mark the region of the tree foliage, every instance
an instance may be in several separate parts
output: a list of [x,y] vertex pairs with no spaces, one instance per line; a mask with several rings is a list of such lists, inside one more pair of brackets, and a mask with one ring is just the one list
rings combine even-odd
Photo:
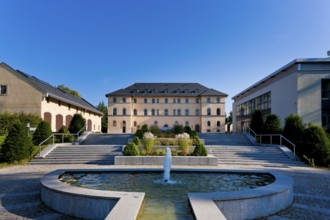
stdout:
[[[38,126],[34,134],[33,135],[33,142],[35,145],[39,145],[42,141],[46,140],[52,133],[51,127],[50,127],[49,123],[45,121],[41,121]],[[45,144],[47,144],[51,143],[52,140],[48,140]]]
[[15,122],[10,129],[1,149],[1,160],[5,162],[11,163],[16,161],[18,162],[24,159],[29,159],[32,153],[32,143],[27,131],[26,126],[24,125],[20,122]]
[[108,125],[108,109],[106,105],[105,105],[103,101],[99,103],[96,107],[97,109],[103,113],[103,115],[101,121],[101,129],[102,133],[107,133]]
[[194,150],[193,155],[196,156],[207,156],[208,154],[206,147],[205,148],[204,144],[200,143],[198,144],[197,144]]
[[138,156],[140,153],[138,148],[133,142],[129,142],[124,149],[123,154],[126,156]]
[[304,131],[305,129],[303,124],[303,120],[299,115],[295,114],[290,114],[292,115],[287,116],[285,120],[285,125],[283,131],[283,136],[284,136],[294,143],[295,145],[300,146],[302,145],[303,141]]
[[85,120],[82,116],[81,114],[75,114],[73,117],[69,126],[69,130],[71,134],[77,134],[85,125]]
[[75,96],[79,98],[81,98],[80,94],[75,90],[73,90],[63,84],[61,86],[60,84],[57,88],[64,92]]
[[278,116],[274,114],[271,114],[267,116],[264,124],[264,133],[269,134],[280,134],[282,129],[281,124],[281,122]]
[[260,110],[255,110],[253,113],[251,121],[250,126],[251,129],[258,134],[262,133],[264,125],[264,122],[262,114]]

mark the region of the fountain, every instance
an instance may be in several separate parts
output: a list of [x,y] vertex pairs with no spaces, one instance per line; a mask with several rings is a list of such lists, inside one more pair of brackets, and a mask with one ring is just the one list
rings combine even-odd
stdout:
[[164,181],[165,183],[169,182],[170,178],[170,173],[172,161],[171,154],[171,150],[168,146],[166,149],[166,153],[164,161],[164,166],[163,164],[164,170]]

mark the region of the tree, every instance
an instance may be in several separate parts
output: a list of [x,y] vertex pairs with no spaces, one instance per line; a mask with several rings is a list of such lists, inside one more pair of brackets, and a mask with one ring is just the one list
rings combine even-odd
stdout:
[[6,162],[11,163],[16,161],[18,162],[24,159],[29,159],[32,153],[32,143],[30,138],[29,138],[27,130],[25,125],[24,125],[20,122],[15,122],[12,126],[2,146],[1,151],[2,160]]
[[184,131],[184,129],[182,125],[174,125],[173,129],[173,133],[176,134],[182,134]]
[[101,121],[101,130],[103,133],[107,133],[108,125],[108,109],[105,105],[103,101],[99,103],[96,107],[97,109],[103,113],[103,115]]
[[303,140],[304,132],[305,129],[303,124],[303,120],[299,115],[295,114],[291,114],[285,118],[285,125],[283,131],[283,136],[284,136],[294,143],[295,145],[300,146],[303,144]]
[[261,111],[259,110],[255,110],[253,113],[251,121],[250,126],[251,129],[258,134],[262,133],[263,127],[264,127],[264,123]]
[[225,122],[227,126],[227,132],[230,132],[230,127],[232,124],[232,112],[231,110],[229,114],[226,118],[226,121]]
[[79,132],[85,125],[85,120],[82,116],[81,114],[75,114],[73,117],[69,126],[69,130],[71,134],[75,134]]
[[75,96],[79,98],[81,98],[81,97],[77,91],[75,90],[73,90],[63,84],[61,86],[60,84],[57,88],[64,92]]
[[280,134],[281,132],[281,122],[278,116],[274,114],[271,114],[267,116],[264,124],[264,129],[263,129],[265,133],[270,134]]
[[[34,134],[33,135],[33,142],[35,145],[39,145],[42,141],[46,140],[48,137],[52,135],[52,131],[50,126],[48,122],[44,121],[41,121],[38,126]],[[48,144],[52,141],[50,140],[49,140],[45,143]]]

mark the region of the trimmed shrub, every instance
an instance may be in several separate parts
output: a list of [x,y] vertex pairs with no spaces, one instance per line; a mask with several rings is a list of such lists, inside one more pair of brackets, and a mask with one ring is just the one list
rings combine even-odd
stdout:
[[250,125],[250,128],[258,134],[262,133],[264,125],[264,123],[261,111],[259,110],[255,110],[253,113]]
[[191,131],[192,133],[192,128],[191,130],[190,126],[185,126],[184,129],[184,133],[186,133],[190,135]]
[[184,133],[184,129],[182,125],[175,125],[173,128],[173,133],[176,134],[180,134]]
[[149,132],[148,125],[146,124],[144,124],[141,129],[143,132],[144,133]]
[[196,146],[196,145],[201,143],[201,141],[199,137],[198,136],[194,136],[193,139],[193,145]]
[[139,139],[143,139],[143,136],[144,132],[140,129],[138,129],[135,134],[134,137],[138,137]]
[[139,137],[135,136],[134,135],[133,142],[134,144],[138,146],[142,144],[141,143]]
[[330,144],[329,140],[325,131],[321,126],[315,125],[309,125],[309,127],[305,130],[304,137],[304,143],[302,151],[303,155],[304,155],[311,160],[314,159],[315,165],[322,166],[329,166],[330,164]]
[[[66,126],[62,126],[58,131],[58,133],[60,133],[64,134],[63,141],[66,143],[73,142],[73,136],[71,136],[69,131],[67,127]],[[58,142],[62,142],[62,136],[57,136],[57,138]]]
[[[41,121],[38,126],[34,134],[33,135],[33,143],[36,145],[38,145],[47,138],[51,135],[52,135],[52,131],[50,126],[48,122],[44,121]],[[44,144],[48,144],[52,142],[52,140],[50,139]]]
[[149,129],[151,133],[158,137],[160,136],[162,131],[160,129],[157,125],[151,125]]
[[205,148],[204,144],[200,143],[201,144],[197,144],[194,150],[193,155],[196,156],[207,156],[208,154],[206,147]]
[[281,122],[278,116],[274,114],[271,114],[267,116],[265,121],[263,131],[267,134],[280,134],[281,132]]
[[305,130],[303,123],[303,119],[298,115],[296,114],[292,114],[288,116],[287,116],[285,120],[285,125],[283,131],[283,136],[284,136],[294,143],[297,146],[301,146],[303,143],[304,130]]
[[123,154],[126,156],[136,156],[140,155],[140,153],[137,146],[132,142],[129,142],[124,149]]
[[2,161],[10,163],[17,162],[18,162],[24,159],[28,159],[31,157],[32,149],[32,143],[30,138],[27,133],[26,126],[19,122],[15,122],[12,126],[3,144],[1,149]]
[[75,114],[73,117],[69,126],[69,130],[71,134],[77,134],[85,125],[85,120],[82,116],[81,114]]

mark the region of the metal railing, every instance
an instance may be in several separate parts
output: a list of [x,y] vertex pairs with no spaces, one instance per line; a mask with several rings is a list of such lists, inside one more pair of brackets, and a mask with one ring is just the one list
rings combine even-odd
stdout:
[[76,141],[80,135],[83,131],[85,131],[86,126],[85,126],[75,134],[59,133],[54,133],[48,137],[38,145],[39,147],[39,154],[38,154],[40,157],[41,153],[41,146],[45,143],[50,139],[52,138],[52,142],[53,146],[55,142],[55,136],[61,136],[61,143],[64,143],[64,139],[69,136],[72,137],[70,142],[73,142],[74,138],[75,137],[76,137]]
[[281,134],[257,134],[254,130],[249,127],[247,129],[249,134],[254,137],[257,142],[258,142],[258,136],[259,138],[259,143],[262,144],[262,137],[269,137],[270,143],[264,143],[267,144],[273,144],[273,137],[279,137],[279,145],[283,145],[283,140],[284,140],[289,144],[291,145],[293,150],[294,158],[296,161],[296,145],[289,140]]

